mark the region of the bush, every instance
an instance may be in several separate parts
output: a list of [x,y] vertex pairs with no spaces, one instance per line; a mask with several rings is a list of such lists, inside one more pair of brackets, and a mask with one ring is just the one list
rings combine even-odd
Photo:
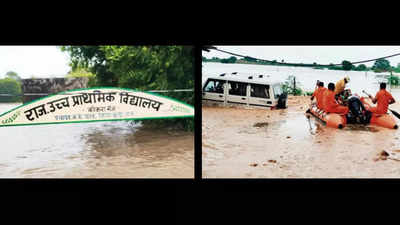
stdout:
[[400,78],[398,76],[392,75],[388,78],[388,82],[389,84],[397,86],[400,85]]

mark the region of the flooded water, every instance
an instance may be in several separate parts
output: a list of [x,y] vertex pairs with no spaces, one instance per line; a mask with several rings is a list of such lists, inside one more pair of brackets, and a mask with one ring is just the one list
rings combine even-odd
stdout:
[[[400,130],[389,129],[375,126],[349,125],[341,130],[327,127],[320,121],[312,116],[308,118],[305,112],[310,101],[308,97],[289,97],[288,103],[289,107],[283,110],[276,110],[217,107],[203,106],[202,113],[203,120],[202,124],[203,148],[203,177],[208,178],[390,178],[400,178],[400,161],[392,160],[375,160],[381,151],[396,151],[400,149]],[[391,106],[395,111],[400,111],[400,103]]]
[[[321,70],[309,68],[278,66],[248,65],[250,64],[234,64],[212,63],[202,63],[202,82],[204,83],[209,76],[215,76],[224,73],[238,72],[241,73],[252,73],[269,75],[271,79],[283,82],[286,80],[289,75],[294,75],[300,84],[295,84],[301,87],[306,91],[312,91],[315,89],[316,81],[319,80],[324,82],[326,87],[331,82],[335,83],[346,76],[350,76],[350,82],[345,87],[351,89],[353,93],[357,93],[361,96],[363,95],[362,90],[364,90],[368,93],[375,95],[379,88],[379,79],[375,76],[379,74],[372,72],[352,71],[330,70]],[[388,87],[387,89],[392,92],[393,97],[400,97],[400,88]],[[389,73],[378,73],[383,74],[389,75]]]
[[[145,128],[140,124],[134,124],[124,121],[115,121],[113,122],[103,122],[49,125],[31,126],[0,127],[0,178],[19,178],[24,177],[43,178],[137,178],[194,178],[194,133],[165,129],[151,129]],[[0,104],[0,114],[6,112],[20,104]]]

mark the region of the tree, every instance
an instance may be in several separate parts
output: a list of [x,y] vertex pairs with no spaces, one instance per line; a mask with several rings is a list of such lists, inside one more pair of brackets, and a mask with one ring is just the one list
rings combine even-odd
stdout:
[[21,79],[16,72],[12,71],[8,71],[10,72],[7,72],[5,76],[6,78],[10,78],[15,80],[19,82],[21,81]]
[[248,56],[244,57],[244,60],[250,62],[256,62],[257,60],[257,59],[250,57],[246,57]]
[[353,64],[352,66],[351,62],[345,60],[343,61],[342,62],[342,66],[344,70],[348,70],[347,71],[352,69],[353,68]]
[[[193,47],[187,46],[65,46],[60,49],[68,52],[71,57],[71,67],[78,66],[82,68],[88,68],[96,77],[97,84],[104,86],[122,87],[143,90],[161,90],[190,89],[194,89],[194,52]],[[194,120],[192,119],[176,119],[148,120],[142,121],[146,124],[153,125],[180,125],[189,130],[194,130]],[[162,95],[168,96],[193,105],[194,103],[194,92],[169,92]]]
[[389,71],[391,67],[389,61],[385,59],[380,59],[376,60],[372,68],[373,70],[377,72],[384,71]]
[[365,64],[361,64],[357,66],[356,69],[356,70],[361,71],[366,71],[367,69],[366,65]]
[[297,80],[295,76],[291,75],[289,75],[285,81],[282,86],[283,91],[289,94],[296,95],[301,95],[303,92],[301,88],[298,87],[301,85],[299,81]]
[[88,87],[93,87],[98,86],[96,82],[96,78],[95,74],[94,74],[90,72],[87,69],[83,68],[79,68],[79,67],[72,70],[68,73],[66,77],[69,78],[76,78],[87,77],[88,79]]
[[[22,93],[21,88],[21,84],[17,81],[11,78],[3,78],[5,79],[0,79],[0,94],[4,94],[19,95]],[[13,97],[7,96],[0,96],[0,102],[16,102],[21,101],[21,96],[11,96]]]
[[237,60],[237,58],[233,56],[232,57],[224,59],[221,59],[221,63],[235,63]]

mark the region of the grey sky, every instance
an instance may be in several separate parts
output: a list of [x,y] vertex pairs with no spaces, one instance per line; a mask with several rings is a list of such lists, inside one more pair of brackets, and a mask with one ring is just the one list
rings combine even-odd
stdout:
[[[400,46],[216,46],[217,48],[239,54],[269,60],[273,60],[297,63],[314,63],[314,62],[322,64],[336,63],[340,63],[344,60],[353,61],[361,61],[400,53]],[[231,56],[231,55],[213,50],[209,52],[202,51],[203,56],[209,58],[213,57],[226,58]],[[392,66],[396,66],[400,61],[400,56],[396,56],[388,59]],[[368,63],[364,63],[368,66],[372,66],[373,62]]]
[[61,50],[55,46],[0,46],[0,78],[3,78],[8,71],[14,71],[22,78],[30,78],[32,75],[36,77],[62,77],[66,75],[70,69],[68,65],[69,61],[69,57],[67,53],[61,52]]

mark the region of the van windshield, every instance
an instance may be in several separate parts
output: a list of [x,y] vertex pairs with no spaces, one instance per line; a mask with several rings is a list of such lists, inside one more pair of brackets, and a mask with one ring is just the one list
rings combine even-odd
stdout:
[[224,93],[224,85],[225,81],[219,80],[209,79],[211,80],[208,80],[203,90],[205,92],[220,93]]
[[278,83],[276,86],[275,84],[273,88],[274,92],[274,95],[276,99],[279,98],[279,97],[283,92],[281,87]]

